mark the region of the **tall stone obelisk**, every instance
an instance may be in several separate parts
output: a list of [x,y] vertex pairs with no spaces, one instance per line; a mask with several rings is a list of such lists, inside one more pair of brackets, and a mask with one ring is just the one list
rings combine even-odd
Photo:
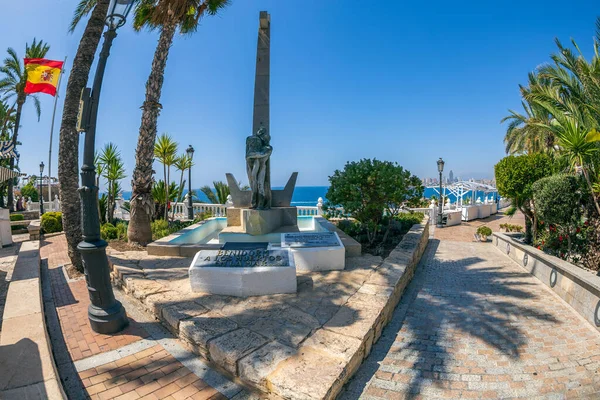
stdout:
[[254,107],[252,133],[256,133],[262,124],[270,135],[269,97],[270,67],[270,15],[265,11],[260,11],[259,23],[256,64],[254,98]]
[[[257,46],[257,52],[255,78],[253,122],[252,134],[256,133],[262,125],[265,128],[269,136],[271,135],[270,126],[270,105],[269,101],[270,85],[270,14],[266,11],[261,11],[259,17],[259,24]],[[264,188],[266,195],[266,208],[270,208],[271,202],[270,160],[271,159],[267,159],[265,169],[265,177]]]

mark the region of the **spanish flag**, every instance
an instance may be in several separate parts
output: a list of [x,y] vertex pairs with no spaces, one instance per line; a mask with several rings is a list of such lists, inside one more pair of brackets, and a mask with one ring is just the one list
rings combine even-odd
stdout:
[[30,94],[40,92],[49,94],[55,96],[60,74],[63,66],[63,62],[43,59],[39,58],[25,58],[24,62],[27,73],[27,80],[24,92]]

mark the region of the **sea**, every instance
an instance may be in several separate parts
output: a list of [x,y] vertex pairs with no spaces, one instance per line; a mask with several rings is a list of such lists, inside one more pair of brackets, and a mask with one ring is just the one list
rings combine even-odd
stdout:
[[[327,186],[297,186],[294,191],[291,206],[316,206],[319,197],[326,199],[326,194],[329,187]],[[424,198],[430,198],[434,196],[438,197],[438,192],[432,187],[426,187],[424,191]],[[208,202],[208,198],[200,190],[196,189],[195,192],[198,199],[204,202]],[[487,193],[478,190],[475,194],[475,199],[479,198],[483,201]],[[486,197],[491,198],[495,201],[498,195],[497,192],[489,192]],[[124,200],[129,200],[131,196],[131,192],[123,192],[123,196]],[[449,194],[448,196],[453,204],[456,202],[456,196]],[[464,198],[470,198],[472,193],[467,194]],[[273,187],[273,189],[283,189],[283,187]]]

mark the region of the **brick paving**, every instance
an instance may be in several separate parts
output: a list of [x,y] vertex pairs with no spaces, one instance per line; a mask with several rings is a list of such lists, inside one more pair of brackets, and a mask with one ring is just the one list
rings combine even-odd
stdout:
[[[392,321],[357,374],[344,389],[341,399],[415,399],[450,398],[454,399],[545,398],[600,398],[600,334],[534,277],[528,274],[490,244],[431,239],[414,278],[396,310]],[[446,234],[451,233],[452,227],[444,229]]]
[[[91,399],[188,399],[219,400],[227,398],[200,378],[169,353],[161,344],[156,344],[151,347],[143,346],[149,335],[142,325],[130,316],[130,325],[123,331],[113,335],[102,335],[92,331],[87,318],[87,311],[89,300],[85,279],[70,280],[66,277],[61,266],[70,263],[66,251],[66,240],[64,235],[55,235],[42,239],[41,258],[47,260],[48,269],[55,305],[66,347],[72,362],[95,362],[94,367],[78,371],[79,379],[87,397]],[[124,346],[141,344],[138,351],[122,356],[117,356],[116,360],[106,362],[102,355],[117,349],[123,350]]]
[[487,218],[474,220],[467,222],[463,222],[459,225],[437,229],[434,227],[433,231],[435,239],[444,240],[474,242],[474,235],[479,227],[484,225],[489,227],[492,231],[497,232],[501,231],[499,225],[506,223],[514,225],[519,225],[525,228],[525,219],[522,213],[518,212],[511,218],[504,216],[501,210],[500,212]]

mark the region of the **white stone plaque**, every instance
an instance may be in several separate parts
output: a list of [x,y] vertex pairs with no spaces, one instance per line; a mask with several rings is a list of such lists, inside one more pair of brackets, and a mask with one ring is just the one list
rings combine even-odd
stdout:
[[284,233],[282,239],[282,247],[300,248],[307,247],[331,247],[340,246],[339,238],[335,232],[296,232],[292,233]]

